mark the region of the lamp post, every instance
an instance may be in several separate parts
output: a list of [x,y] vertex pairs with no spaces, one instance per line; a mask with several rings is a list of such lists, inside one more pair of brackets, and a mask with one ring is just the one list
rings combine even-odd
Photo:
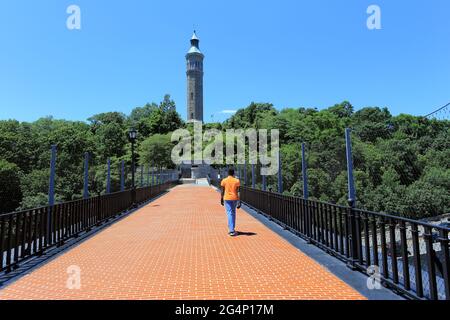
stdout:
[[132,204],[133,207],[136,207],[136,196],[135,175],[135,145],[137,137],[137,131],[133,128],[129,130],[128,136],[129,140],[131,143],[131,151],[132,155],[131,159],[132,165],[132,184],[131,188]]

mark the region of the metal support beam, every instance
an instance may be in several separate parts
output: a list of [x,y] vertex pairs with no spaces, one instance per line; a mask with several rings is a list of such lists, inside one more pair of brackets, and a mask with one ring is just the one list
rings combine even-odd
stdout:
[[308,199],[309,195],[308,188],[308,182],[307,169],[306,150],[305,143],[302,143],[301,147],[302,159],[302,171],[303,191],[303,197],[304,199]]
[[54,198],[55,192],[55,175],[56,163],[57,149],[56,145],[52,145],[51,147],[51,151],[50,172],[49,185],[48,200],[49,206],[53,206],[55,201],[55,196]]
[[283,193],[283,189],[282,172],[281,157],[281,153],[279,150],[278,155],[278,191],[279,193]]
[[55,203],[55,178],[57,150],[57,149],[56,145],[52,145],[51,148],[50,174],[49,181],[48,203],[50,207],[48,211],[47,218],[47,241],[50,241],[52,233],[51,227],[52,225],[52,207]]
[[356,194],[354,181],[353,170],[352,146],[351,141],[351,129],[347,127],[345,131],[346,147],[347,168],[348,180],[348,201],[355,205],[356,201]]
[[87,151],[85,154],[84,173],[84,186],[83,197],[84,199],[88,199],[89,197],[89,154]]
[[124,160],[122,160],[121,163],[121,179],[120,190],[123,192],[125,189],[125,175]]
[[107,164],[107,174],[106,189],[106,193],[109,194],[111,193],[111,161],[112,160],[108,159]]

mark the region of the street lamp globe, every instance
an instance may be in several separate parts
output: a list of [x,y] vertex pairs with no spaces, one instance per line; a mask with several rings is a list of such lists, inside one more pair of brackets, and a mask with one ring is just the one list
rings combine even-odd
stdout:
[[132,130],[131,128],[129,132],[128,135],[129,133],[129,138],[130,142],[135,142],[137,138],[137,132],[133,127]]

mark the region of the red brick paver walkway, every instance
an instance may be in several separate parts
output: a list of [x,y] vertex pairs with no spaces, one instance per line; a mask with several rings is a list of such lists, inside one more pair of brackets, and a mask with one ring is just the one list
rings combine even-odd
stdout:
[[[364,299],[360,294],[241,209],[238,213],[237,223],[239,231],[256,233],[256,235],[230,238],[227,234],[225,210],[220,206],[218,193],[210,187],[179,186],[142,209],[101,232],[3,289],[0,293],[0,299]],[[71,266],[79,266],[81,287],[69,289],[67,285]]]

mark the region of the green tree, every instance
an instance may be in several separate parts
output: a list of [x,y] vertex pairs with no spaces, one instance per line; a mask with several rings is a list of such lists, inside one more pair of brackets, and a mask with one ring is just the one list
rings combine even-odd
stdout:
[[374,142],[378,139],[388,139],[393,129],[390,121],[392,117],[390,113],[387,108],[379,109],[381,108],[363,108],[353,114],[352,119],[352,126],[356,135],[359,136],[362,141],[369,142]]
[[261,121],[260,116],[262,114],[265,116],[275,115],[277,112],[273,105],[268,103],[256,103],[252,102],[247,108],[238,110],[232,117],[225,122],[224,126],[227,128],[243,129],[250,128],[257,128],[257,122]]
[[124,114],[117,112],[110,112],[108,113],[103,113],[95,115],[87,120],[90,122],[91,131],[93,134],[93,138],[95,145],[95,151],[98,156],[101,163],[105,163],[108,158],[113,157],[120,157],[124,155],[125,151],[125,145],[128,143],[127,138],[127,129],[126,117]]
[[348,118],[352,116],[354,111],[354,108],[350,102],[346,101],[343,102],[339,104],[337,104],[332,107],[328,108],[328,110],[329,112],[334,114],[340,118]]
[[159,134],[156,134],[149,137],[142,142],[139,149],[141,164],[144,164],[159,168],[173,168],[173,163],[171,160],[171,152],[174,145],[172,144],[170,134],[163,135]]
[[0,179],[1,183],[0,194],[0,213],[5,213],[14,211],[20,204],[22,200],[22,192],[20,186],[20,177],[19,168],[14,164],[7,162],[6,160],[0,159]]
[[419,218],[430,217],[446,213],[449,208],[450,210],[450,195],[449,190],[429,183],[423,180],[419,180],[410,185],[407,189],[404,199],[404,205],[405,207],[403,215],[412,218]]
[[385,170],[382,176],[382,183],[376,187],[366,191],[365,194],[364,202],[358,202],[360,207],[367,209],[380,212],[384,212],[394,214],[401,214],[405,212],[404,197],[407,188],[400,183],[400,176],[394,169],[390,168]]
[[158,105],[154,103],[145,105],[144,107],[140,107],[133,109],[130,115],[129,120],[131,126],[135,127],[138,131],[142,140],[154,134],[166,134],[184,126],[184,124],[176,109],[175,102],[170,97],[170,95],[165,95],[163,101]]

